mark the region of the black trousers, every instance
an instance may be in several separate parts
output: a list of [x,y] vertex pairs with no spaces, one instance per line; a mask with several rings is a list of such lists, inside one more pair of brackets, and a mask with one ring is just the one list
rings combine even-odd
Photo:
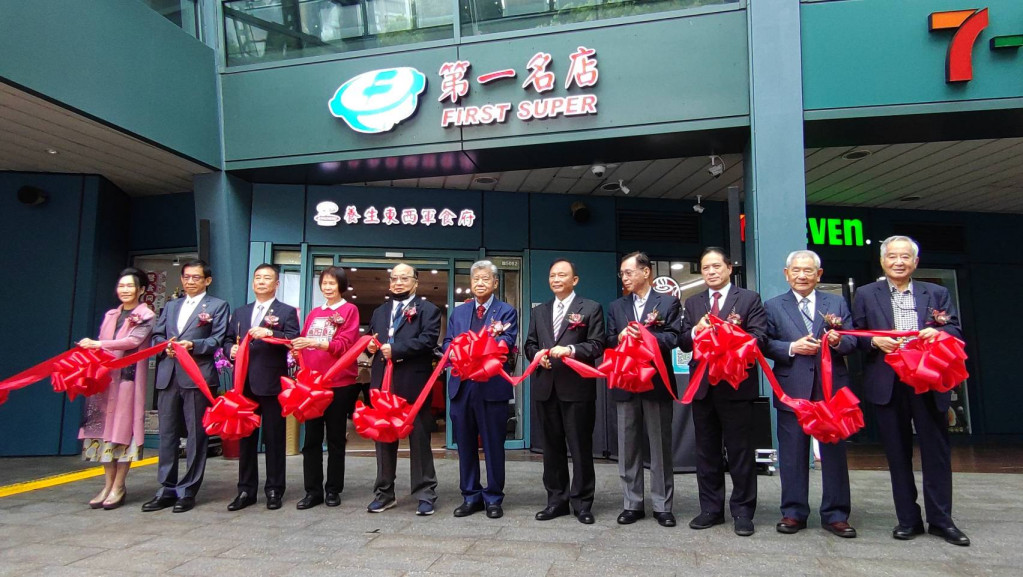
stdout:
[[[248,397],[259,404],[258,412],[261,416],[262,441],[265,447],[266,479],[264,491],[267,495],[272,490],[283,495],[285,489],[286,467],[285,451],[286,433],[285,419],[281,414],[281,407],[277,396],[268,396],[252,395]],[[259,486],[258,459],[259,431],[255,431],[250,435],[240,440],[239,470],[238,491],[254,496]]]
[[[541,421],[541,438],[543,454],[543,483],[547,493],[547,506],[560,508],[570,504],[576,514],[591,510],[595,492],[595,478],[592,440],[595,418],[595,401],[561,401],[553,392],[549,400],[536,402],[537,412]],[[568,463],[570,454],[572,462],[572,475],[570,480]]]
[[[751,441],[753,410],[753,401],[736,401],[725,399],[715,394],[717,387],[710,387],[705,399],[692,402],[697,454],[697,477],[701,512],[717,515],[724,514],[725,479],[722,452],[722,443],[727,451],[729,471],[733,486],[729,503],[731,517],[753,518],[757,502],[757,488],[755,454]],[[723,382],[720,386],[729,386]]]
[[[324,492],[339,493],[343,492],[344,486],[346,436],[348,415],[352,412],[359,390],[356,385],[333,388],[334,398],[325,411],[323,417],[308,420],[305,425],[305,442],[302,450],[303,460],[304,485],[306,493],[322,496]],[[323,463],[323,450],[324,432],[326,432],[327,448],[328,452],[326,482],[324,482]]]

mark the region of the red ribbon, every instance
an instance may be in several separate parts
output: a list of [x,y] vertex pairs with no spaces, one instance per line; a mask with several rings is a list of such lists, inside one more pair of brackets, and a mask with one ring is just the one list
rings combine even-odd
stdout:
[[[282,416],[294,415],[298,421],[302,422],[322,416],[334,397],[334,393],[330,385],[336,375],[356,362],[362,352],[375,338],[369,334],[358,339],[326,372],[322,373],[305,367],[302,360],[301,351],[295,351],[299,369],[294,378],[281,376],[282,390],[278,397],[282,407]],[[289,339],[267,338],[263,341],[273,344],[291,345]]]
[[[885,362],[890,365],[900,380],[911,387],[917,395],[932,391],[940,393],[947,392],[969,377],[964,363],[967,358],[963,341],[947,333],[940,332],[933,340],[913,339],[892,353],[885,355]],[[861,337],[882,337],[897,338],[914,337],[918,335],[918,331],[872,330],[852,330],[848,331],[835,331],[839,334]]]
[[[249,359],[249,346],[252,339],[251,334],[246,334],[239,346],[236,356],[233,378],[233,389],[218,397],[214,398],[203,378],[192,378],[212,403],[203,416],[203,425],[207,434],[211,436],[217,435],[224,439],[240,439],[250,436],[260,425],[261,417],[255,412],[259,404],[244,396],[244,385],[247,375]],[[184,348],[173,342],[177,357]],[[185,356],[194,367],[194,361],[186,350]],[[181,366],[185,367],[185,358],[180,358]]]
[[685,404],[691,404],[705,373],[711,386],[717,385],[720,381],[724,380],[737,390],[748,375],[748,369],[758,362],[759,350],[754,336],[750,335],[737,325],[724,321],[713,315],[707,315],[711,327],[696,334],[693,340],[693,358],[700,362],[689,380],[689,386],[681,402]]
[[630,322],[629,326],[636,327],[640,333],[640,338],[636,338],[627,333],[620,341],[617,347],[604,351],[604,361],[597,367],[592,367],[574,359],[563,357],[561,361],[585,378],[607,378],[609,388],[617,388],[633,393],[640,393],[653,390],[653,375],[659,375],[672,396],[678,400],[671,387],[667,371],[655,336],[643,325],[637,322]]

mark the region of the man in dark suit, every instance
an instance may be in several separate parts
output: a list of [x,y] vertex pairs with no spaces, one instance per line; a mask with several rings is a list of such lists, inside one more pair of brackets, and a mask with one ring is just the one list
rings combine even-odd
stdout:
[[[849,378],[843,357],[856,349],[856,338],[832,333],[829,328],[852,328],[852,317],[843,297],[814,290],[822,274],[819,255],[811,251],[801,250],[790,253],[786,261],[785,277],[792,289],[765,302],[768,319],[768,342],[765,355],[775,361],[774,372],[784,392],[791,397],[818,401],[823,399],[818,356],[821,346],[831,346],[833,358],[833,391],[848,386]],[[792,409],[775,398],[774,405],[777,410],[777,430],[781,483],[781,520],[776,526],[778,533],[793,534],[806,527],[810,509],[808,499],[810,437],[803,430]],[[856,530],[848,524],[850,509],[850,491],[845,442],[820,444],[823,491],[820,510],[822,527],[833,534],[846,538],[856,538]],[[824,315],[836,315],[841,321],[841,327],[828,327]]]
[[[756,370],[750,370],[748,378],[736,389],[723,381],[712,387],[705,376],[700,382],[689,382],[688,387],[698,387],[692,407],[697,453],[697,476],[701,513],[689,523],[692,529],[705,529],[724,522],[724,461],[722,457],[722,443],[727,452],[729,470],[733,486],[730,502],[730,512],[734,521],[734,530],[737,535],[748,536],[754,533],[753,519],[757,497],[755,454],[752,444],[753,402],[759,395]],[[732,268],[728,256],[722,248],[711,247],[704,250],[700,258],[701,276],[709,289],[687,299],[684,306],[680,347],[684,352],[692,352],[695,335],[710,328],[707,316],[712,315],[734,323],[756,338],[762,350],[766,346],[767,316],[758,293],[731,285]],[[694,372],[698,363],[694,359],[690,364],[690,375]]]
[[[265,446],[266,478],[264,489],[267,508],[273,510],[280,509],[285,488],[285,421],[278,398],[281,388],[281,377],[287,375],[287,347],[261,342],[266,337],[292,339],[300,334],[300,325],[296,309],[275,299],[279,283],[279,269],[274,265],[265,263],[258,266],[254,272],[252,287],[256,300],[235,310],[228,325],[225,353],[230,359],[235,360],[240,340],[247,333],[253,337],[249,347],[249,365],[244,394],[258,403],[261,420],[262,439]],[[238,495],[227,507],[229,511],[239,510],[255,503],[258,486],[258,447],[260,435],[258,430],[240,440]]]
[[[505,477],[505,442],[509,412],[509,401],[514,397],[511,384],[499,375],[485,382],[465,381],[452,373],[448,383],[451,425],[459,456],[460,488],[464,502],[454,510],[454,517],[464,517],[485,509],[488,518],[502,518]],[[470,269],[470,288],[474,298],[458,307],[451,313],[442,349],[447,355],[449,345],[454,338],[467,331],[477,332],[485,328],[500,342],[504,342],[510,351],[514,350],[518,333],[518,315],[514,307],[496,298],[495,293],[499,283],[497,267],[491,261],[483,260],[473,264]],[[487,487],[481,487],[478,447],[478,439],[482,440],[483,449],[486,457]]]
[[[142,510],[148,512],[173,506],[175,514],[193,509],[205,469],[208,438],[202,424],[203,413],[210,406],[209,401],[178,365],[173,349],[169,347],[159,358],[155,383],[159,421],[158,480],[162,486],[154,498],[143,505]],[[217,390],[219,381],[213,357],[216,350],[222,346],[225,337],[230,309],[226,302],[208,295],[206,291],[212,280],[212,273],[208,264],[200,260],[192,260],[182,266],[181,280],[185,296],[167,303],[160,315],[153,332],[153,344],[175,340],[190,352],[211,390]],[[183,427],[187,432],[186,457],[186,474],[179,479],[178,468],[179,433]]]
[[[574,515],[584,524],[593,524],[595,520],[591,510],[595,492],[595,475],[593,459],[593,435],[595,420],[596,380],[583,378],[561,361],[566,356],[591,365],[600,357],[604,348],[605,326],[602,307],[596,302],[577,296],[574,290],[579,281],[574,265],[568,260],[558,259],[551,265],[548,282],[555,298],[533,308],[532,319],[525,347],[526,359],[533,359],[545,349],[549,350],[531,379],[532,395],[540,422],[543,456],[543,481],[547,494],[547,506],[535,515],[536,520],[544,521],[568,514],[570,505]],[[568,461],[569,451],[572,459],[573,473],[570,484]]]
[[676,297],[651,291],[652,272],[650,260],[644,253],[636,252],[625,256],[620,263],[620,276],[626,294],[609,305],[606,344],[607,348],[614,348],[627,333],[640,339],[639,330],[627,325],[634,320],[646,326],[656,339],[671,382],[665,384],[659,375],[653,376],[653,390],[641,393],[631,393],[615,388],[611,395],[617,406],[618,454],[624,497],[624,508],[616,521],[620,524],[631,524],[644,517],[644,487],[643,454],[644,434],[650,449],[651,495],[653,514],[659,525],[672,528],[677,524],[672,512],[673,498],[672,420],[673,416],[673,401],[666,386],[675,391],[674,374],[670,354],[677,345],[680,328],[680,303]]
[[[374,356],[372,371],[372,388],[380,388],[388,359],[393,362],[392,393],[414,403],[424,387],[433,386],[427,380],[432,372],[440,330],[440,311],[430,302],[415,295],[418,284],[418,272],[412,266],[402,263],[392,268],[389,278],[389,300],[375,310],[371,318],[370,332],[384,343],[379,348],[372,343],[368,349]],[[437,480],[431,446],[432,419],[428,406],[415,415],[413,428],[409,437],[411,493],[419,502],[416,515],[433,515],[435,508]],[[367,508],[370,513],[380,513],[396,505],[395,490],[398,444],[376,442],[377,476],[374,487],[375,498]]]
[[[946,419],[951,393],[930,392],[918,395],[907,385],[899,381],[891,367],[884,360],[885,354],[896,351],[902,344],[900,340],[883,337],[859,338],[859,347],[867,352],[864,364],[865,396],[876,408],[878,426],[888,462],[898,523],[893,532],[894,539],[909,540],[924,532],[912,464],[914,427],[919,439],[923,477],[924,500],[929,533],[940,536],[950,543],[962,546],[970,545],[970,539],[955,526],[951,516],[952,498],[952,479],[950,457],[950,442]],[[856,328],[874,330],[919,330],[918,339],[934,339],[941,331],[962,339],[957,312],[947,289],[941,286],[911,279],[919,261],[919,246],[907,236],[891,236],[881,244],[881,264],[886,279],[862,286],[857,292],[853,307],[853,318]]]

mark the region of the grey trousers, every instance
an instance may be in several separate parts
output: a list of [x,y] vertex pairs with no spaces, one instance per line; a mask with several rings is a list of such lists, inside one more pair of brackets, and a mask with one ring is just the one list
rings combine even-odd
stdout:
[[[157,479],[161,486],[156,495],[159,498],[172,498],[195,497],[203,480],[209,439],[202,425],[203,414],[210,403],[200,390],[192,388],[181,388],[172,380],[166,389],[156,391],[159,420],[159,445]],[[182,423],[187,433],[186,456],[186,472],[179,480],[179,461],[178,457],[179,439]]]
[[644,473],[643,460],[644,432],[650,448],[651,496],[653,512],[671,512],[673,500],[673,476],[671,426],[673,414],[672,401],[653,401],[634,397],[628,401],[617,401],[619,472],[622,482],[625,509],[643,511],[644,507]]
[[[413,428],[408,439],[410,450],[410,477],[411,493],[418,501],[436,502],[437,479],[431,447],[432,416],[429,407],[423,407],[415,417]],[[376,442],[377,476],[374,486],[375,499],[385,502],[395,499],[395,483],[399,442],[389,443]]]

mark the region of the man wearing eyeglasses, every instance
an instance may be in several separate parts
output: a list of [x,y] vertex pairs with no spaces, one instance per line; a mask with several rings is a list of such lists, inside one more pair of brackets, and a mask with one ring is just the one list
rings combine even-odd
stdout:
[[613,388],[611,395],[617,406],[618,466],[624,493],[624,509],[616,520],[620,524],[631,524],[645,517],[643,457],[644,434],[650,449],[651,496],[653,516],[662,527],[673,527],[677,524],[672,512],[673,502],[672,420],[673,414],[673,401],[668,389],[675,391],[674,374],[670,354],[677,345],[680,333],[680,302],[673,295],[654,292],[651,285],[652,277],[651,262],[645,253],[637,252],[625,256],[621,262],[619,275],[626,294],[609,305],[606,344],[607,348],[614,348],[628,335],[637,339],[641,337],[640,331],[629,323],[635,321],[645,326],[655,336],[671,382],[664,383],[658,374],[653,377],[653,389],[640,394]]
[[[372,362],[372,387],[380,389],[388,360],[393,363],[391,392],[413,404],[425,387],[433,386],[427,381],[433,370],[434,351],[437,347],[440,329],[440,310],[429,301],[416,295],[418,272],[414,267],[403,263],[395,266],[390,272],[388,300],[373,312],[369,329],[383,345],[370,344],[368,351],[375,356]],[[435,508],[437,479],[431,447],[432,417],[428,407],[416,414],[412,431],[409,437],[411,493],[418,501],[417,516],[433,515]],[[376,442],[377,476],[374,487],[375,498],[366,509],[371,513],[380,513],[396,505],[395,488],[398,442],[388,443]]]
[[[209,442],[201,421],[206,409],[210,406],[209,401],[179,366],[173,349],[169,347],[159,358],[155,387],[156,391],[160,433],[157,478],[161,485],[155,497],[141,507],[145,513],[172,507],[175,513],[185,512],[195,507],[195,498],[203,479]],[[213,280],[210,266],[202,260],[192,260],[182,266],[181,280],[185,297],[169,301],[160,315],[153,332],[153,344],[175,340],[190,352],[210,389],[215,392],[220,382],[215,368],[214,355],[225,339],[230,308],[226,302],[208,295],[206,290]],[[183,428],[187,433],[185,475],[178,477],[179,433]]]
[[[505,478],[505,453],[504,449],[509,413],[509,401],[514,397],[512,387],[503,377],[498,376],[484,382],[465,380],[452,373],[448,383],[452,432],[458,449],[459,461],[460,486],[463,502],[454,511],[454,517],[464,517],[485,509],[487,518],[502,518]],[[504,342],[510,351],[514,350],[518,332],[518,314],[514,307],[496,298],[495,293],[499,283],[497,266],[487,260],[480,260],[470,267],[470,290],[474,298],[459,306],[451,313],[443,345],[445,355],[454,338],[467,331],[478,332],[485,329],[499,342]],[[481,485],[477,439],[481,440],[486,459],[487,487]],[[506,365],[506,372],[514,368]]]
[[[918,395],[907,385],[899,381],[893,370],[885,361],[885,355],[896,351],[902,344],[901,340],[884,337],[859,338],[859,347],[867,352],[864,364],[864,383],[866,399],[875,405],[879,430],[888,462],[898,523],[892,533],[893,539],[910,540],[925,532],[913,471],[913,429],[917,433],[920,447],[927,532],[955,545],[968,546],[970,539],[956,527],[952,519],[952,479],[950,458],[950,442],[946,414],[949,408],[951,393],[930,392]],[[919,246],[907,236],[892,236],[881,243],[880,262],[886,278],[861,287],[856,293],[852,311],[855,328],[873,330],[920,330],[917,338],[931,340],[944,332],[961,339],[962,335],[956,310],[947,289],[935,284],[913,280],[912,276],[919,262]]]

